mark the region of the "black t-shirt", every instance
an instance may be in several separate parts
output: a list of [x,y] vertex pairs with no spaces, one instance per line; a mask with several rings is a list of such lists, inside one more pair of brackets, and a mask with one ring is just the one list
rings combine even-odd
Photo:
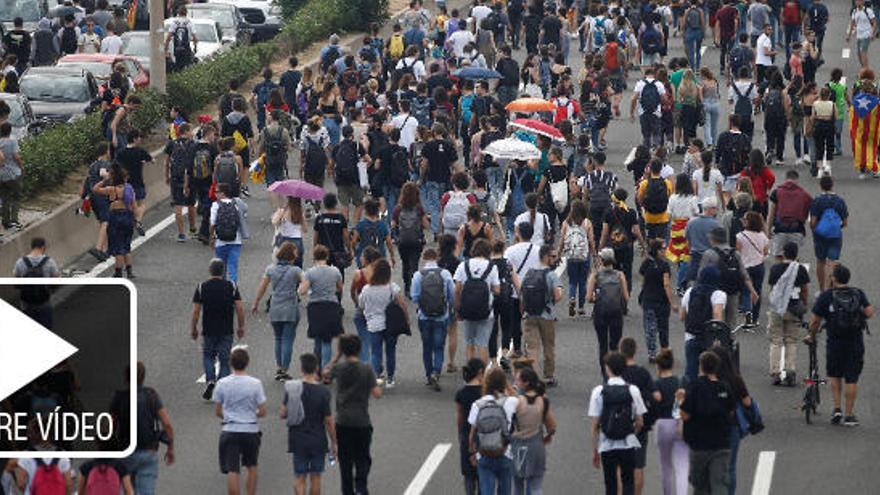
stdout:
[[[615,206],[606,211],[602,222],[608,224],[609,230],[609,236],[616,226],[620,225],[626,234],[630,245],[633,242],[632,231],[633,226],[637,225],[638,221],[635,211],[632,209],[625,211],[621,208]],[[610,238],[608,242],[610,243]]]
[[320,244],[326,246],[331,252],[336,251],[343,251],[345,247],[343,240],[343,230],[347,228],[347,220],[341,213],[324,213],[319,215],[315,220],[315,231],[319,239]]
[[121,482],[123,477],[127,476],[128,472],[124,464],[120,460],[114,459],[94,459],[96,460],[89,461],[80,466],[80,472],[83,479],[88,480],[89,473],[94,469],[105,467],[116,471]]
[[621,376],[626,383],[637,386],[641,394],[646,407],[650,410],[654,406],[653,393],[655,390],[655,386],[653,378],[647,369],[638,365],[628,365]]
[[427,172],[425,178],[426,181],[435,182],[444,184],[449,182],[451,173],[451,165],[459,158],[453,144],[447,140],[431,140],[425,144],[422,150],[422,157],[426,159],[428,163]]
[[545,17],[541,23],[541,27],[544,35],[543,40],[543,44],[553,44],[559,47],[560,35],[563,26],[561,21],[557,16],[551,15],[546,17]]
[[641,303],[669,304],[663,282],[664,278],[664,274],[670,274],[670,267],[668,263],[661,258],[648,257],[643,262],[638,271],[644,278],[641,295]]
[[379,182],[375,185],[385,186],[391,183],[389,181],[393,164],[393,156],[396,151],[401,150],[404,152],[404,156],[408,156],[408,153],[406,149],[398,144],[387,143],[381,148],[376,157],[380,162],[380,169],[375,172]]
[[[785,262],[781,262],[774,265],[770,268],[768,279],[768,284],[772,286],[776,284],[788,268],[789,263]],[[810,283],[809,273],[802,263],[798,268],[797,274],[795,280],[795,294],[797,294],[798,288],[802,286],[807,285]],[[791,301],[795,301],[794,297]]]
[[[301,424],[288,428],[288,452],[293,453],[298,456],[309,457],[323,454],[327,452],[327,438],[324,421],[326,417],[331,415],[331,393],[327,387],[319,384],[303,383],[302,396],[301,396],[305,417]],[[287,393],[285,395],[283,404],[287,403]]]
[[448,91],[452,90],[453,86],[452,82],[446,75],[441,73],[437,73],[430,76],[426,81],[428,88],[428,94],[433,95],[434,90],[438,87],[444,87]]
[[242,300],[237,285],[230,281],[216,278],[212,278],[204,282],[197,287],[193,297],[193,303],[201,304],[202,312],[202,322],[203,336],[216,336],[233,335],[233,320],[235,309],[235,302]]
[[519,74],[520,70],[519,65],[515,60],[509,57],[504,57],[499,59],[496,65],[496,70],[503,76],[499,83],[500,86],[510,86],[517,87],[519,83]]
[[143,170],[144,163],[152,162],[152,157],[149,153],[139,146],[134,147],[126,147],[118,152],[116,158],[129,175],[129,183],[135,187],[144,187]]
[[681,410],[691,416],[689,420],[684,422],[684,440],[691,449],[700,451],[729,449],[731,432],[732,416],[736,406],[736,402],[728,385],[721,381],[712,381],[701,375],[687,387],[685,399],[681,406]]
[[[150,387],[142,386],[137,388],[136,397],[136,408],[135,415],[139,409],[146,414],[145,421],[137,420],[136,441],[136,450],[154,450],[158,448],[160,439],[155,434],[153,420],[158,420],[159,411],[164,407],[161,399],[156,391]],[[125,426],[120,429],[116,438],[124,448],[128,446],[130,439],[128,426],[131,416],[128,388],[115,391],[108,411],[114,416],[116,424]]]
[[[171,158],[171,177],[172,181],[183,181],[184,177],[192,175],[192,169],[195,145],[195,141],[191,139],[184,141],[180,139],[168,141],[164,148],[163,152]],[[183,159],[183,175],[176,173],[177,166],[175,163],[174,152],[179,143],[183,143],[185,156]]]
[[331,371],[331,376],[337,383],[336,406],[336,425],[364,428],[370,427],[371,423],[368,408],[371,393],[376,384],[376,376],[369,365],[359,362],[340,361]]
[[675,394],[678,389],[684,387],[683,379],[675,376],[659,378],[655,381],[655,389],[660,392],[661,396],[660,402],[656,403],[656,419],[671,419],[675,400]]
[[526,35],[527,39],[537,41],[539,34],[542,20],[540,16],[528,15],[523,18],[523,22]]
[[[833,302],[833,290],[842,290],[839,288],[824,291],[819,294],[812,308],[812,312],[826,321],[827,331],[827,337],[829,340],[834,339],[848,341],[856,340],[860,341],[864,338],[862,329],[838,329],[831,323],[834,319]],[[871,305],[864,292],[860,289],[850,287],[846,289],[857,291],[862,309]]]
[[[481,386],[477,385],[465,385],[455,393],[455,401],[461,408],[464,413],[464,416],[467,417],[472,407],[473,403],[483,396]],[[470,432],[470,424],[465,420],[460,431],[461,438],[467,438]]]

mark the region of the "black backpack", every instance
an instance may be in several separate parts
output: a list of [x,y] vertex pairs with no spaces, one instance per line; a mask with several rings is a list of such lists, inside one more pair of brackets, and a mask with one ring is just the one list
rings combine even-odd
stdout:
[[[50,294],[49,287],[45,285],[22,285],[18,287],[20,294],[21,301],[29,305],[40,305],[46,303],[50,298]],[[46,255],[36,264],[32,263],[28,256],[23,256],[22,260],[26,268],[25,272],[21,278],[44,278],[44,273],[43,269],[49,259]]]
[[740,92],[740,91],[734,82],[731,86],[738,97],[734,106],[734,113],[751,121],[752,116],[753,106],[751,99],[751,95],[754,89],[754,83],[750,83],[745,92]]
[[669,195],[666,180],[662,178],[655,178],[651,177],[648,180],[644,202],[643,206],[648,213],[655,214],[659,214],[663,213],[667,210]]
[[357,144],[353,141],[349,139],[343,139],[337,147],[335,155],[335,175],[337,184],[346,185],[358,184],[359,178],[357,165],[359,159],[357,149]]
[[783,99],[782,90],[776,89],[770,89],[767,92],[763,100],[763,106],[765,114],[765,123],[768,119],[776,122],[785,122],[785,113],[783,103]]
[[238,210],[234,200],[232,201],[219,201],[215,225],[215,232],[218,240],[226,242],[233,242],[237,237],[241,224]]
[[185,138],[179,138],[174,142],[170,159],[171,160],[170,173],[172,178],[183,179],[187,174],[192,162],[191,145],[191,141]]
[[359,231],[359,242],[362,247],[373,247],[379,249],[383,239],[379,237],[378,226],[378,222],[368,221],[364,223],[363,233]]
[[272,164],[285,164],[287,160],[287,147],[284,142],[284,129],[278,124],[276,133],[272,134],[267,126],[265,129],[265,139],[266,161]]
[[75,54],[78,48],[78,41],[75,27],[65,26],[62,31],[61,41],[60,46],[62,55]]
[[705,290],[700,286],[695,286],[691,290],[685,321],[685,328],[686,332],[698,337],[702,336],[706,330],[706,324],[713,320],[713,306],[711,300],[711,295],[713,291]]
[[[744,46],[740,45],[731,50],[729,56],[729,62],[731,73],[735,77],[737,77],[741,68],[745,67],[749,70],[753,57],[752,50]],[[749,76],[751,76],[751,72],[749,71]]]
[[431,268],[429,269],[424,269],[420,272],[422,276],[421,285],[421,291],[419,299],[419,308],[426,317],[438,317],[446,315],[448,307],[447,302],[445,281],[442,275],[443,268]]
[[600,425],[602,433],[610,440],[624,440],[629,435],[635,433],[635,428],[633,418],[633,401],[628,384],[620,385],[614,385],[604,384],[601,392],[602,400],[602,410],[600,418]]
[[590,189],[589,190],[589,204],[591,210],[605,210],[611,206],[611,199],[612,191],[610,183],[606,179],[607,172],[592,171],[589,176]]
[[656,80],[653,81],[643,80],[644,84],[639,97],[639,103],[644,113],[654,113],[661,103],[661,98]]
[[390,168],[388,172],[388,177],[391,185],[397,187],[402,187],[409,179],[409,163],[407,149],[398,145],[392,153]]
[[[501,288],[499,294],[495,295],[493,302],[494,305],[509,305],[512,301],[513,288],[512,275],[512,267],[506,259],[502,258],[498,258],[491,261],[498,271],[499,279]],[[525,257],[524,261],[528,259]]]
[[188,54],[192,52],[190,41],[190,37],[189,28],[179,24],[173,31],[173,49],[176,54]]
[[862,308],[860,293],[857,289],[849,288],[837,288],[832,290],[831,316],[828,320],[828,324],[835,330],[844,334],[843,336],[854,336],[865,328],[865,317]]
[[648,25],[648,26],[642,35],[641,46],[642,51],[647,54],[656,54],[661,52],[662,46],[660,33],[655,29],[653,23]]
[[411,335],[410,325],[406,312],[403,307],[399,304],[389,286],[389,290],[392,294],[389,302],[385,309],[385,315],[386,325],[385,330],[390,336]]
[[726,177],[738,175],[742,172],[744,165],[748,160],[748,155],[751,149],[749,137],[744,133],[735,134],[729,133],[730,139],[727,139],[724,147],[719,146],[719,153],[720,157],[718,165],[719,171]]
[[325,152],[319,143],[314,141],[312,138],[307,136],[305,139],[306,141],[306,150],[304,166],[304,172],[310,175],[319,175],[325,171],[327,163],[327,157]]
[[463,320],[474,321],[486,320],[492,311],[489,304],[490,290],[489,286],[486,280],[492,269],[491,263],[480,277],[473,277],[470,268],[470,262],[466,261],[464,264],[466,279],[461,290],[459,314]]
[[736,252],[732,249],[724,249],[717,247],[712,248],[718,254],[718,268],[720,272],[720,289],[729,294],[740,294],[743,284],[743,279],[740,267],[740,263],[736,256]]
[[551,300],[547,282],[547,274],[550,269],[533,269],[528,270],[522,282],[522,299],[524,312],[530,316],[539,316],[545,311],[549,309]]

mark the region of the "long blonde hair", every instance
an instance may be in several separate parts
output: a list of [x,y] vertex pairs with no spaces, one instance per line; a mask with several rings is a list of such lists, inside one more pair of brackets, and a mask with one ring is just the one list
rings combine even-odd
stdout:
[[679,86],[678,90],[679,94],[683,97],[693,97],[698,94],[697,87],[695,80],[695,76],[693,70],[687,68],[683,73],[682,79]]

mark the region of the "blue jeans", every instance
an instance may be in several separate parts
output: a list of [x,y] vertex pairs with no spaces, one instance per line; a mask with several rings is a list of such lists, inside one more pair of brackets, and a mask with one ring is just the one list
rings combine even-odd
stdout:
[[688,264],[688,280],[691,281],[696,282],[699,272],[699,268],[701,261],[703,252],[693,252],[693,250],[690,254],[691,258]]
[[298,321],[284,321],[274,322],[274,320],[271,324],[273,328],[275,339],[275,359],[277,367],[285,370],[289,370],[296,328]]
[[360,361],[364,363],[371,363],[371,340],[369,331],[367,329],[367,325],[366,320],[363,314],[359,312],[356,312],[353,318],[353,322],[361,342],[361,350],[359,356]]
[[512,473],[512,460],[505,456],[497,457],[484,457],[479,458],[477,467],[480,491],[481,494],[498,495],[510,495],[511,491]]
[[762,293],[762,289],[765,271],[765,267],[763,263],[747,269],[751,282],[759,296],[758,300],[753,306],[748,288],[743,286],[740,301],[740,309],[744,312],[751,312],[753,321],[757,321],[760,316],[761,302],[760,297]]
[[389,335],[387,331],[383,331],[370,333],[370,338],[372,366],[375,374],[379,376],[383,371],[382,363],[383,347],[384,346],[387,370],[386,377],[393,380],[396,369],[396,348],[398,337]]
[[447,320],[418,319],[418,323],[422,341],[422,358],[426,377],[441,374],[444,360],[444,347],[446,339],[447,329]]
[[738,422],[735,421],[731,428],[730,454],[729,467],[729,474],[728,495],[735,495],[736,491],[736,472],[738,451],[741,440],[741,436]]
[[430,215],[431,229],[435,235],[441,234],[440,223],[440,200],[445,188],[445,184],[431,181],[426,181],[423,186],[423,201]]
[[567,272],[569,280],[569,299],[573,299],[577,296],[578,308],[582,309],[585,305],[586,293],[586,283],[590,267],[589,260],[581,261],[568,260],[567,265]]
[[691,382],[697,379],[699,368],[699,357],[701,353],[708,349],[703,338],[696,338],[686,341],[685,344],[686,368],[685,375]]
[[667,304],[662,304],[650,302],[643,303],[643,320],[646,345],[648,355],[652,357],[656,356],[657,350],[656,346],[658,334],[661,348],[668,348],[670,306]]
[[841,137],[843,129],[844,121],[843,119],[835,119],[835,141],[834,154],[838,155],[842,154],[842,146]]
[[703,129],[705,145],[714,145],[718,131],[719,104],[717,99],[707,99],[703,101],[703,105],[705,112],[705,124]]
[[338,122],[333,118],[323,118],[323,124],[327,131],[332,145],[335,146],[340,142],[340,127]]
[[[219,379],[224,377],[230,374],[229,359],[233,341],[233,335],[216,336],[206,335],[203,338],[203,367],[207,383],[215,382]],[[216,376],[214,364],[216,360],[219,364],[219,376]]]
[[685,33],[685,42],[686,52],[690,67],[695,71],[698,71],[700,67],[701,57],[701,52],[700,54],[704,34],[702,30],[687,29]]
[[135,450],[130,456],[122,460],[131,478],[131,483],[135,492],[139,495],[154,495],[156,482],[158,475],[158,455],[157,451],[149,450]]
[[500,165],[495,167],[491,167],[484,170],[487,176],[488,182],[487,181],[489,193],[497,201],[503,193],[505,188],[504,179],[505,177],[504,170]]
[[[391,217],[391,213],[394,209],[397,204],[400,188],[395,186],[389,185],[385,185],[383,189],[383,195],[385,200],[386,208],[388,213],[385,218],[386,224],[387,222],[390,228]],[[384,247],[384,241],[382,244]]]
[[686,289],[687,287],[689,270],[690,268],[690,261],[680,261],[678,264],[676,279],[676,287],[682,289]]
[[321,368],[327,365],[332,359],[332,340],[326,340],[314,339],[314,345],[313,350],[314,354],[320,358],[320,364]]
[[226,278],[231,281],[237,283],[238,279],[238,267],[242,244],[227,244],[215,247],[215,256],[225,262],[226,270]]

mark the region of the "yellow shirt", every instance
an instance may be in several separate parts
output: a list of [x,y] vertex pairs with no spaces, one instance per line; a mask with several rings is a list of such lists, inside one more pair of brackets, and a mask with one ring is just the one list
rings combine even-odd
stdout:
[[[669,212],[665,210],[661,213],[651,213],[643,208],[643,216],[646,223],[651,224],[659,224],[668,223],[670,219]],[[638,197],[640,205],[644,202],[648,186],[648,179],[640,181],[638,192]],[[670,181],[666,179],[662,179],[652,176],[652,179],[658,179],[663,180],[667,188],[667,197],[671,197],[673,191],[673,187]]]

